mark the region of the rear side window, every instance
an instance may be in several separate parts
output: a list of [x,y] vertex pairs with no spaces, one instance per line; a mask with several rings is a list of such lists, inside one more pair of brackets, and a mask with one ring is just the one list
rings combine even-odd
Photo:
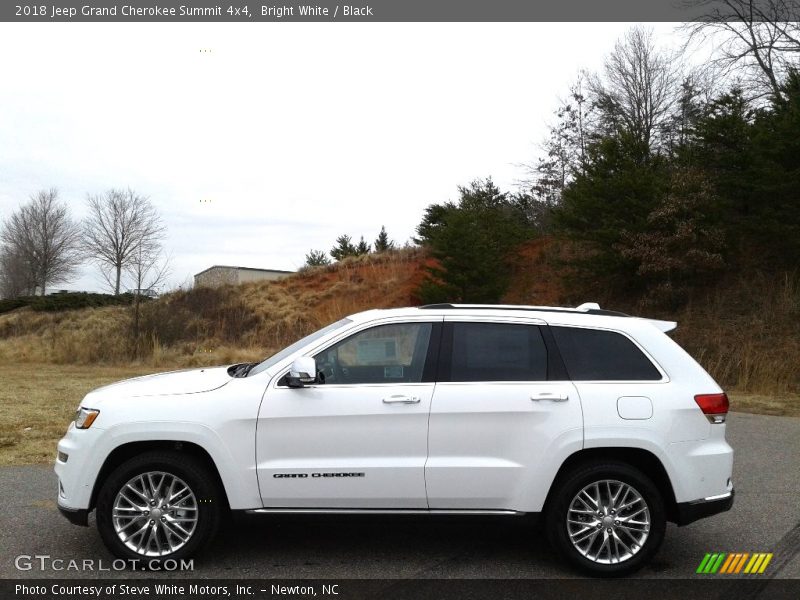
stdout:
[[551,330],[554,336],[570,378],[576,381],[627,381],[631,380],[644,381],[662,380],[662,376],[652,363],[630,339],[618,333],[600,330],[552,326]]
[[547,351],[538,326],[494,323],[453,323],[452,351],[449,380],[455,382],[490,381],[539,381],[547,379]]

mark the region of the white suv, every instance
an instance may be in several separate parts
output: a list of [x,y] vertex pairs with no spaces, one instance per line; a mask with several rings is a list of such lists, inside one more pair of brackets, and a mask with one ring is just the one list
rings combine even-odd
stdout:
[[676,323],[631,317],[589,304],[571,308],[442,304],[359,313],[323,328],[262,362],[138,377],[89,392],[58,448],[59,508],[73,523],[85,525],[93,508],[103,541],[116,556],[138,560],[186,558],[213,536],[223,511],[490,514],[543,513],[544,527],[552,545],[576,566],[595,575],[622,575],[643,566],[660,547],[667,520],[681,525],[729,509],[733,503],[732,450],[724,438],[728,399],[711,377],[666,334]]

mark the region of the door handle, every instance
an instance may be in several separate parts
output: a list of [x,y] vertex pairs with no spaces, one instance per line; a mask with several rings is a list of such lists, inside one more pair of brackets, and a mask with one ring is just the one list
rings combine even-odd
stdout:
[[531,401],[550,400],[556,402],[563,402],[569,400],[569,395],[561,393],[545,392],[540,392],[531,396]]
[[420,403],[421,399],[418,397],[411,397],[404,395],[394,395],[387,397],[383,398],[383,403],[388,404],[413,404]]

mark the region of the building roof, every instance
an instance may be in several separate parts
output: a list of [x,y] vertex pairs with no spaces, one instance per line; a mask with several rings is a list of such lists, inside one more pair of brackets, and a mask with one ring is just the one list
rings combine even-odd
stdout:
[[234,266],[226,265],[214,265],[196,274],[195,273],[195,277],[199,276],[213,269],[217,268],[228,269],[241,270],[261,272],[268,273],[272,273],[291,274],[295,271],[290,271],[274,269],[267,269],[247,267]]

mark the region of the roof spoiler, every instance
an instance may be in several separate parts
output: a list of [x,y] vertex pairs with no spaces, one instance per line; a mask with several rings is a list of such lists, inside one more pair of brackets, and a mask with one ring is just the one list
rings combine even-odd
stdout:
[[660,320],[656,319],[642,319],[647,321],[661,331],[665,333],[669,332],[677,328],[677,322],[673,321]]
[[[623,316],[623,313],[618,313],[614,311],[608,311],[601,309],[598,303],[591,302],[587,302],[578,306],[575,310],[582,312],[593,314],[606,314],[610,315]],[[649,322],[659,330],[665,333],[672,331],[677,328],[677,322],[673,321],[660,320],[656,319],[648,319],[646,318],[642,320],[645,320]]]

